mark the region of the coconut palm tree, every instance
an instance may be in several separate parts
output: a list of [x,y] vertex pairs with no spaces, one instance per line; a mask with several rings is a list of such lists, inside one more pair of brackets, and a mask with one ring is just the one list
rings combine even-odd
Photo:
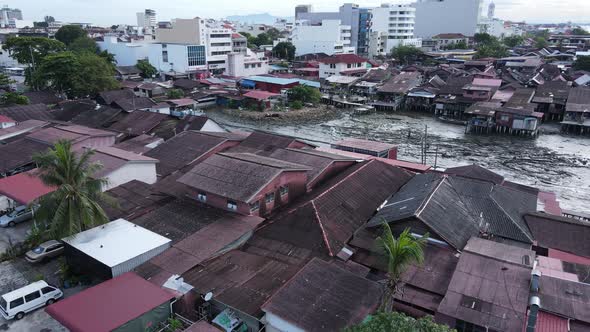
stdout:
[[71,236],[90,228],[108,222],[108,218],[99,204],[100,201],[108,201],[108,197],[101,192],[106,180],[93,178],[93,175],[103,166],[89,161],[94,152],[90,149],[80,153],[74,153],[70,142],[61,140],[44,153],[34,155],[33,160],[37,165],[39,171],[38,175],[45,184],[57,188],[55,191],[41,198],[39,208],[35,213],[35,220],[46,225],[51,236],[56,239]]
[[383,223],[383,234],[377,238],[377,243],[382,250],[387,260],[387,281],[382,301],[382,310],[389,312],[392,309],[395,296],[403,291],[403,286],[402,275],[410,264],[414,263],[421,264],[424,259],[424,255],[423,248],[429,235],[428,233],[418,239],[412,236],[409,228],[404,230],[397,239],[393,235],[391,229],[388,223]]

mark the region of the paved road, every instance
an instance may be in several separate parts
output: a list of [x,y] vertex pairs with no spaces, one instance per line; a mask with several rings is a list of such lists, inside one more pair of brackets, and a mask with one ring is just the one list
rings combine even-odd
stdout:
[[[56,259],[40,264],[31,264],[23,258],[18,258],[14,260],[0,263],[0,292],[3,294],[11,290],[21,287],[41,278],[51,284],[55,285],[59,285],[59,265]],[[42,308],[28,314],[20,321],[13,320],[7,321],[0,317],[0,331],[10,331],[53,332],[66,331],[68,330],[48,315],[43,308]],[[84,288],[79,287],[64,290],[65,298],[77,293]]]
[[28,221],[15,225],[15,227],[10,227],[4,228],[0,227],[0,253],[3,253],[13,244],[21,243],[26,239],[28,231],[32,225],[32,221]]

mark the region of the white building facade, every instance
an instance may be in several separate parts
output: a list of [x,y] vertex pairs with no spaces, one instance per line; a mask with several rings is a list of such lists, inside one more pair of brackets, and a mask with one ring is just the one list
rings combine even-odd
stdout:
[[227,67],[226,74],[235,77],[241,77],[261,75],[268,74],[269,70],[269,63],[268,59],[260,55],[253,53],[251,50],[248,54],[238,53],[232,53],[228,54]]
[[120,42],[116,36],[105,36],[103,41],[96,42],[102,51],[107,51],[115,56],[118,66],[127,66],[136,65],[138,60],[148,59],[150,44],[149,42],[138,41],[130,42]]
[[206,50],[204,45],[185,44],[175,43],[166,43],[156,42],[149,45],[149,62],[161,72],[167,73],[170,72],[187,74],[193,72],[207,69]]
[[443,33],[460,33],[467,36],[471,36],[480,31],[480,26],[482,23],[482,12],[483,0],[419,0],[413,4],[416,10],[415,15],[416,15],[414,32],[415,36],[422,38],[429,38],[435,35]]
[[393,48],[402,45],[409,45],[421,47],[421,39],[414,36],[414,31],[416,15],[416,9],[408,4],[384,4],[379,7],[371,9],[372,18],[371,25],[371,31],[369,37],[369,55],[373,57],[376,56],[389,54]]
[[352,53],[355,53],[355,48],[351,46],[351,26],[342,25],[340,20],[324,20],[318,25],[310,25],[308,21],[297,21],[291,34],[290,41],[296,48],[296,56],[314,53],[324,53],[328,55]]

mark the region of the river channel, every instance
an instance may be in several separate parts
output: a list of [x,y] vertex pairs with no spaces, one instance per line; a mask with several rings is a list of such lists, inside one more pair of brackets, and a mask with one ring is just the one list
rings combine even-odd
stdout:
[[[542,128],[543,133],[537,139],[495,135],[465,135],[463,126],[454,124],[444,123],[428,115],[412,113],[375,113],[358,116],[343,112],[339,118],[321,123],[276,124],[271,121],[253,122],[238,120],[219,112],[209,112],[209,116],[230,130],[251,130],[258,129],[297,137],[322,146],[329,146],[330,142],[349,137],[368,139],[398,144],[398,159],[420,162],[422,157],[422,144],[426,125],[428,127],[427,144],[431,153],[427,155],[427,164],[444,168],[476,163],[502,175],[507,179],[556,193],[562,208],[581,212],[590,213],[590,137],[559,135],[557,125],[547,125]],[[437,158],[433,153],[438,149]]]

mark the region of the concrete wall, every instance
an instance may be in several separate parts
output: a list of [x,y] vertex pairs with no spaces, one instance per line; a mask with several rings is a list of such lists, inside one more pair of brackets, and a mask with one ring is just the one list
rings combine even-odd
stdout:
[[192,19],[176,19],[172,21],[172,28],[167,29],[165,28],[160,28],[156,29],[156,41],[163,43],[175,43],[186,44],[201,45],[204,41],[204,32],[202,28],[202,22],[200,18],[196,18]]
[[441,33],[461,33],[467,36],[473,36],[478,30],[478,25],[481,19],[482,0],[420,0],[412,5],[416,8],[416,22],[414,30],[415,36],[422,38],[428,38]]
[[361,63],[351,64],[350,68],[347,63],[340,63],[334,64],[336,68],[331,68],[329,64],[320,63],[319,68],[319,78],[325,78],[329,77],[333,75],[339,75],[343,71],[358,69],[362,69],[367,67],[366,61]]
[[135,65],[138,60],[147,59],[149,54],[149,43],[145,42],[137,43],[121,43],[117,42],[117,37],[107,36],[104,41],[97,43],[101,50],[105,50],[114,55],[118,66],[128,66]]
[[[189,66],[188,61],[188,52],[187,47],[193,45],[181,44],[167,44],[156,43],[150,44],[149,51],[149,62],[157,69],[162,72],[167,72],[171,71],[182,72],[182,73],[201,69],[206,69],[207,65],[197,66]],[[162,53],[163,51],[167,51],[168,55],[168,61],[165,63]]]
[[226,74],[230,76],[239,77],[255,76],[258,75],[268,74],[269,68],[268,60],[263,60],[252,57],[247,57],[241,53],[232,53],[227,56],[227,65]]
[[157,181],[156,166],[156,162],[151,163],[145,162],[137,163],[139,162],[128,162],[126,165],[116,170],[105,176],[108,182],[103,191],[108,190],[133,180],[137,180],[151,185]]
[[[329,55],[344,53],[355,53],[354,47],[351,47],[351,26],[342,25],[340,20],[323,20],[321,25],[299,25],[294,28],[291,37],[291,41],[296,48],[296,56],[313,53],[325,53]],[[350,31],[343,34],[343,30]]]

